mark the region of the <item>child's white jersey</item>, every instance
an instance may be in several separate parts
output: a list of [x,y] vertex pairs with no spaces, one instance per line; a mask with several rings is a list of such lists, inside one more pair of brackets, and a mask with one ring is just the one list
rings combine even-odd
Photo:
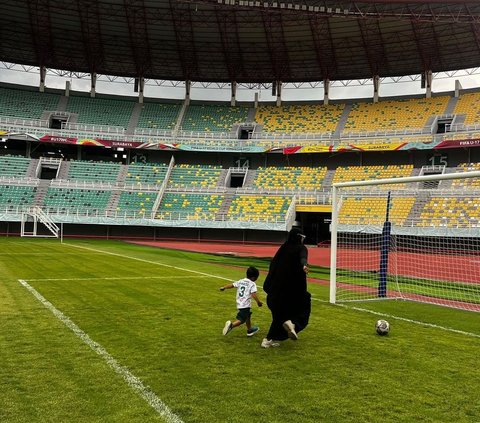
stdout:
[[236,300],[238,309],[249,308],[251,307],[251,294],[257,292],[257,288],[256,283],[247,278],[244,278],[233,283],[233,287],[237,288]]

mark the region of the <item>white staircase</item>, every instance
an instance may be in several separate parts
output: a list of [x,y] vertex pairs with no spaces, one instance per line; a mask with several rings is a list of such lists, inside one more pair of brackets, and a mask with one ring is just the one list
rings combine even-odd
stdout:
[[[50,237],[59,238],[60,233],[60,229],[52,220],[48,215],[44,213],[40,207],[35,206],[27,209],[22,213],[21,228],[21,237],[29,237],[27,236],[35,237]],[[46,233],[38,234],[38,223],[42,224],[47,228],[50,233],[44,234]],[[31,231],[26,230],[26,225],[31,222],[33,226]]]

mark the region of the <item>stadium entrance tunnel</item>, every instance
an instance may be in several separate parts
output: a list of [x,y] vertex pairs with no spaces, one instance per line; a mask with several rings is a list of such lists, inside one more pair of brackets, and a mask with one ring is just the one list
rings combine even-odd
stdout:
[[305,235],[306,235],[305,244],[316,245],[330,240],[330,231],[331,213],[313,212],[297,212],[295,219],[301,223],[301,227]]

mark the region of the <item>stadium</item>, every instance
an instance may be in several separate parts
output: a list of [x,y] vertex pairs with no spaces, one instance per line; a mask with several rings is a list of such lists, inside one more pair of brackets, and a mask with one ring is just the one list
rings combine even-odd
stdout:
[[[402,0],[388,1],[112,0],[24,1],[4,0],[0,6],[0,244],[2,248],[0,348],[2,352],[0,421],[225,422],[412,422],[480,421],[477,360],[480,334],[480,83],[480,6],[477,1]],[[218,286],[242,278],[248,265],[259,267],[262,281],[272,256],[293,226],[300,226],[306,236],[310,261],[309,287],[313,300],[311,323],[298,342],[285,341],[278,349],[262,351],[259,336],[246,338],[238,329],[224,338],[220,331],[234,304],[228,294],[218,294]],[[253,310],[253,318],[266,333],[270,316],[266,307]],[[392,332],[380,338],[374,334],[377,319],[388,319]],[[477,83],[463,87],[462,76]],[[448,89],[434,90],[447,79]]]

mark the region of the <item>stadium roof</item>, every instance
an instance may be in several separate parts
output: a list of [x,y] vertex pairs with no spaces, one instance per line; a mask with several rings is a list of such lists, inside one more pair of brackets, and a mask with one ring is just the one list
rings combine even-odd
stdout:
[[243,0],[1,0],[0,5],[0,61],[79,72],[183,81],[240,82],[297,82],[362,79],[378,75],[382,77],[419,74],[427,70],[435,72],[480,67],[480,1],[398,0],[383,1]]

